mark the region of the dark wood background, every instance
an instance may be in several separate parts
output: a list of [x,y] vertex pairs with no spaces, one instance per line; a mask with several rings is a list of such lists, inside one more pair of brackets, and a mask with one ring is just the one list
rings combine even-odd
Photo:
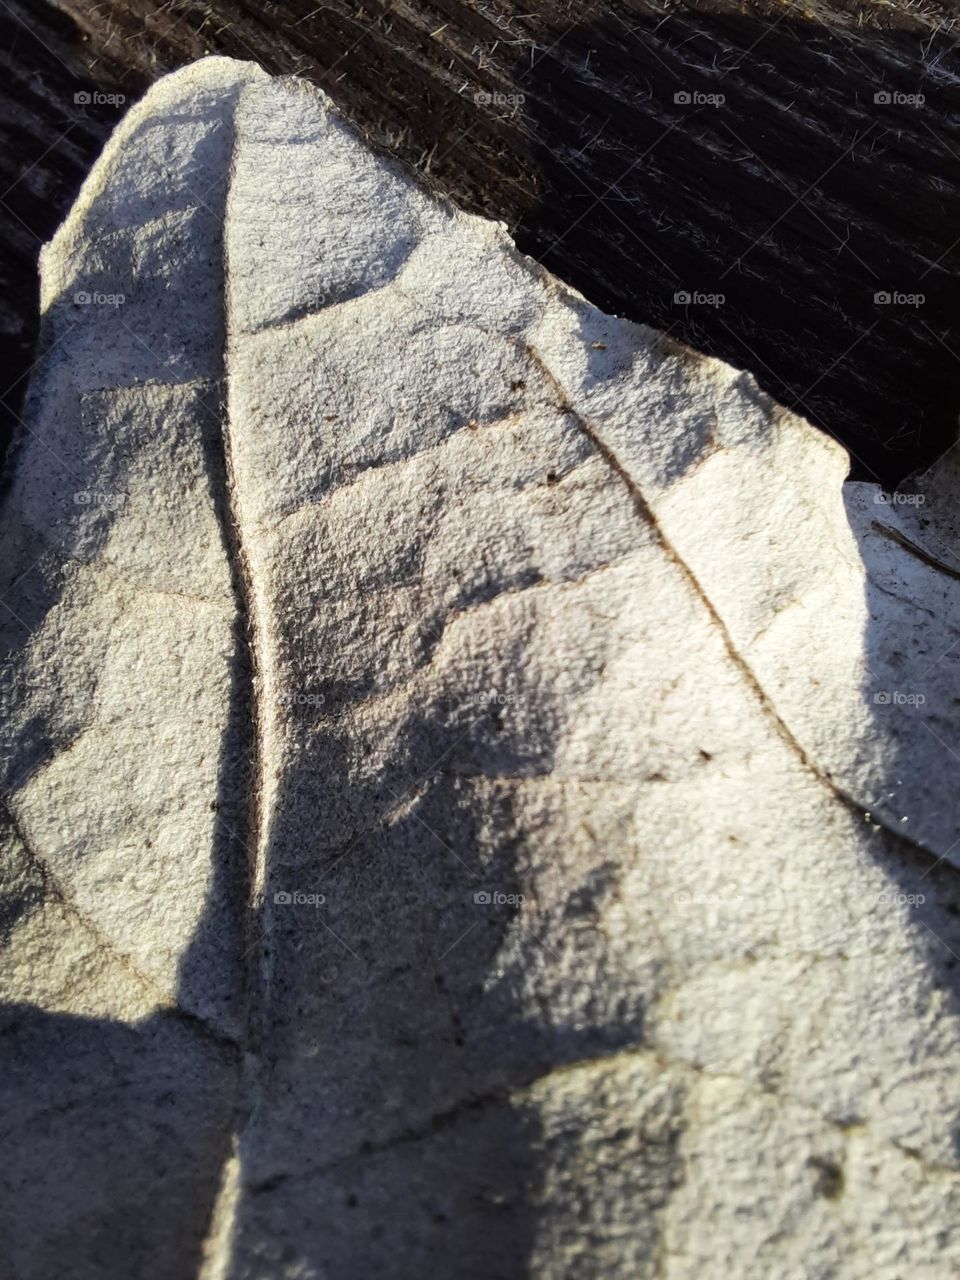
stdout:
[[[374,144],[397,155],[464,207],[508,222],[519,245],[602,307],[655,326],[752,372],[771,393],[844,441],[857,475],[891,484],[954,443],[960,406],[960,286],[960,10],[953,3],[681,3],[478,0],[207,0],[0,0],[0,226],[3,299],[0,317],[7,427],[18,416],[36,334],[36,254],[62,217],[122,107],[75,101],[83,92],[122,93],[130,103],[163,72],[211,51],[256,60],[272,72],[301,74],[322,85]],[[681,293],[723,294],[723,305],[688,305],[675,299]],[[922,305],[877,304],[876,293],[923,295]]]

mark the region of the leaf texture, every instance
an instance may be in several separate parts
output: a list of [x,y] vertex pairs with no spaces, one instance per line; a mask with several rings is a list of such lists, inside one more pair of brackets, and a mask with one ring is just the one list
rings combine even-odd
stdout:
[[760,393],[750,377],[600,311],[516,253],[504,229],[442,205],[358,140],[316,89],[214,58],[162,80],[125,119],[43,259],[44,338],[2,513],[4,930],[6,934],[3,1247],[14,1276],[555,1278],[952,1277],[960,1260],[954,1088],[960,1063],[957,998],[956,662],[960,647],[955,470],[950,455],[895,500],[845,478],[843,450]]

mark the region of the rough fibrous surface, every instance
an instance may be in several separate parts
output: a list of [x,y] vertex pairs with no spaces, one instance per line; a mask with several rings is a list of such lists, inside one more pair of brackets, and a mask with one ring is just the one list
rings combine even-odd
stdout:
[[4,883],[3,1255],[15,1277],[543,1277],[949,1279],[960,1265],[960,1176],[953,1097],[960,1060],[956,979],[956,657],[959,647],[955,475],[947,459],[891,501],[871,485],[844,483],[846,455],[732,369],[600,312],[517,254],[502,228],[443,206],[362,146],[318,92],[214,58],[162,81],[125,120],[43,259],[44,344],[2,514]]

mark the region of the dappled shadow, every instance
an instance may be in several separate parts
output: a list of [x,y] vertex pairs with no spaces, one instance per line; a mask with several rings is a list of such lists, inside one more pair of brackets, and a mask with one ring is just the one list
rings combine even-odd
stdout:
[[[239,585],[229,712],[220,746],[219,827],[211,848],[210,899],[179,968],[178,1006],[135,1023],[44,1012],[20,1002],[5,1007],[6,1103],[17,1134],[32,1130],[5,1165],[15,1212],[4,1223],[12,1254],[24,1275],[192,1275],[233,1137],[239,1136],[243,1191],[233,1229],[242,1255],[259,1258],[264,1275],[296,1258],[339,1277],[437,1275],[513,1280],[530,1275],[548,1164],[539,1116],[516,1095],[555,1069],[643,1044],[646,989],[600,992],[579,1025],[556,1025],[509,946],[523,919],[515,901],[543,839],[550,811],[521,814],[508,786],[492,800],[480,790],[486,778],[546,777],[555,765],[550,725],[514,725],[500,705],[478,707],[475,689],[456,685],[407,702],[386,750],[381,719],[351,719],[361,703],[381,693],[371,670],[397,639],[346,566],[339,598],[351,600],[367,629],[356,642],[372,668],[350,677],[327,652],[315,702],[285,706],[289,739],[278,769],[276,801],[259,833],[250,800],[257,777],[249,626]],[[927,875],[938,891],[921,917],[938,937],[920,944],[946,1001],[957,1002],[957,976],[948,952],[958,949],[950,878],[894,832],[882,851],[882,872],[910,895]],[[226,966],[248,980],[235,1008],[237,1028],[196,1015],[206,980]],[[30,633],[61,603],[61,584],[31,577],[6,600]],[[569,887],[564,919],[593,921],[614,876],[601,864]],[[222,456],[207,453],[210,498],[224,530],[232,522]],[[891,615],[867,596],[866,652],[890,649]],[[582,313],[593,378],[611,377],[601,323]],[[679,444],[672,464],[682,476],[711,437],[707,419]],[[265,910],[250,901],[252,843],[262,836],[266,855]],[[41,727],[25,744],[32,771],[53,745]],[[455,600],[458,610],[495,598],[487,583]],[[887,757],[881,788],[914,762]],[[401,565],[405,585],[424,570],[415,559]],[[643,110],[634,102],[623,119],[638,131]],[[69,1224],[59,1236],[48,1227],[55,1208]],[[558,227],[561,210],[545,208],[543,228]],[[545,701],[555,692],[547,681],[530,689]],[[241,1083],[241,1056],[259,1058]],[[474,662],[486,652],[480,640],[468,652]],[[287,654],[295,688],[298,654]],[[184,675],[183,704],[196,692]],[[737,295],[751,315],[758,299]],[[422,644],[424,668],[437,646]],[[442,573],[456,576],[455,551]],[[484,901],[492,888],[508,901]]]

